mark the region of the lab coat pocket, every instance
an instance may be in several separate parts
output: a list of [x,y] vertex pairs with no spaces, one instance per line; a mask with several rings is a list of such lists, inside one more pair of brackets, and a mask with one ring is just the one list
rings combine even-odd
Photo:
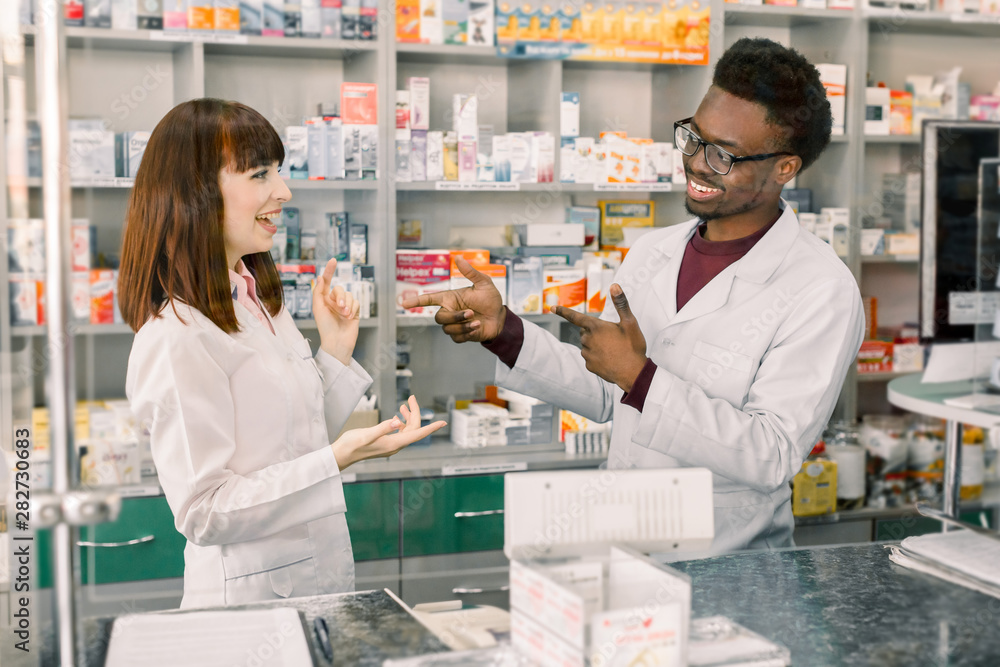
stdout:
[[237,604],[315,594],[317,590],[317,577],[311,540],[307,538],[290,541],[287,535],[273,537],[222,546],[222,556],[225,575],[225,604]]
[[703,389],[708,396],[723,399],[738,408],[742,407],[745,401],[753,364],[752,358],[746,355],[733,352],[728,349],[699,340],[694,346],[685,373],[685,379],[696,384]]
[[297,358],[301,360],[305,365],[311,367],[311,371],[307,371],[311,379],[314,375],[322,385],[323,376],[321,371],[313,356],[310,344],[308,340],[304,338],[293,343],[292,346]]

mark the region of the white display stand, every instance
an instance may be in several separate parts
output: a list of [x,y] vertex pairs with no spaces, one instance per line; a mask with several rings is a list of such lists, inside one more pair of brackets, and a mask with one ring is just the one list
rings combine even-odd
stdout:
[[959,509],[959,472],[961,465],[962,424],[969,424],[983,428],[1000,427],[1000,414],[947,405],[946,400],[975,393],[973,380],[942,383],[922,383],[923,373],[917,373],[892,380],[888,386],[888,400],[892,405],[913,412],[946,420],[946,444],[945,455],[943,512],[957,518]]

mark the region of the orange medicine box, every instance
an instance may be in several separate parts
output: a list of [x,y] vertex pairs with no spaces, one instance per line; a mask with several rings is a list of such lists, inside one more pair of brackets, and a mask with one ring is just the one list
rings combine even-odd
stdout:
[[232,33],[240,33],[240,9],[237,0],[216,0],[214,8],[214,27],[216,31]]
[[199,30],[210,31],[214,30],[215,24],[215,12],[212,0],[193,0],[188,8],[188,20],[187,24],[189,30]]
[[112,269],[92,269],[90,273],[90,324],[114,324],[114,307],[115,273]]
[[557,305],[581,312],[585,312],[586,306],[586,274],[583,268],[574,268],[553,266],[545,269],[544,273],[543,296],[543,313],[550,313],[552,307]]

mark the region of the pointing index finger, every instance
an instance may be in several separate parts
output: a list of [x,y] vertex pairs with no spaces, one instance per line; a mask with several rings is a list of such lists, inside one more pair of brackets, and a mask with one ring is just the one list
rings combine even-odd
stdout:
[[551,308],[551,312],[564,319],[574,325],[585,329],[589,329],[592,320],[597,319],[562,306],[555,306]]
[[445,292],[436,292],[432,293],[427,293],[416,295],[412,295],[404,297],[401,304],[403,308],[408,309],[418,307],[439,306],[443,305]]

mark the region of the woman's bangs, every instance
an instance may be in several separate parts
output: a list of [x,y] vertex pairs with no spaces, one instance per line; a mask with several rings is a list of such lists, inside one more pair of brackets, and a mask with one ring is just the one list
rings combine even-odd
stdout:
[[234,114],[227,120],[225,129],[222,134],[223,152],[226,158],[225,162],[237,172],[245,172],[260,166],[283,162],[285,154],[284,147],[279,136],[271,124],[257,112],[244,107],[236,109]]

